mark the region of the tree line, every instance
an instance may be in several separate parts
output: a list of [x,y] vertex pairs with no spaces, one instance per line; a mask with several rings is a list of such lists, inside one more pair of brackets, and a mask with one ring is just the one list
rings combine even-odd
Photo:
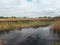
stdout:
[[[53,19],[60,18],[60,16],[51,17],[51,16],[43,16],[43,17],[40,16],[40,17],[37,18],[53,18]],[[11,16],[11,17],[4,17],[4,16],[0,16],[0,19],[8,19],[8,18],[19,18],[15,16]],[[28,17],[22,17],[22,18],[28,18]],[[19,17],[20,18],[20,17]]]

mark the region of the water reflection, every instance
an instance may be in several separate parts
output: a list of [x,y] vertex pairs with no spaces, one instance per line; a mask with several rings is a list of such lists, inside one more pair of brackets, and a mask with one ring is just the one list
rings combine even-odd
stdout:
[[53,33],[53,32],[54,31],[50,30],[51,26],[46,26],[48,27],[44,27],[34,28],[25,28],[21,30],[16,30],[8,32],[10,33],[5,33],[0,35],[0,40],[2,40],[4,45],[52,45],[54,43],[52,42],[56,42],[55,41],[60,43],[60,39],[58,34],[57,33]]

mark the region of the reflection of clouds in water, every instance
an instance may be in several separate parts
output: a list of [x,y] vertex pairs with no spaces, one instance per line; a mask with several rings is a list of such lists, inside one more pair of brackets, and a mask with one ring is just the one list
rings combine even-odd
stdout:
[[[25,43],[26,41],[31,41],[32,40],[34,42],[34,39],[36,41],[38,40],[39,42],[44,42],[42,40],[46,39],[45,40],[49,40],[49,37],[50,39],[53,39],[53,37],[51,36],[52,35],[52,33],[50,33],[50,26],[47,27],[43,27],[44,28],[40,27],[41,28],[33,29],[33,28],[25,28],[21,30],[14,30],[14,31],[11,31],[8,34],[7,33],[3,35],[2,34],[0,38],[2,38],[4,41],[7,41],[9,44],[14,45],[14,44],[16,45],[21,43]],[[35,42],[36,44],[37,42]],[[30,39],[32,39],[30,40]],[[33,43],[31,42],[31,43]],[[52,37],[52,38],[51,37]]]
[[27,0],[28,2],[32,2],[32,0]]

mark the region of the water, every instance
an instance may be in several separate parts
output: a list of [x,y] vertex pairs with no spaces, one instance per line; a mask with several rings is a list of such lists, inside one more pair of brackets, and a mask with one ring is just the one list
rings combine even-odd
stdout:
[[[3,44],[3,45],[60,45],[60,39],[58,34],[57,33],[53,33],[53,32],[50,28],[52,27],[50,26],[48,26],[46,27],[33,28],[24,28],[20,30],[15,30],[11,31],[8,33],[0,34],[0,40],[2,40]],[[57,44],[55,44],[55,43],[56,43]]]

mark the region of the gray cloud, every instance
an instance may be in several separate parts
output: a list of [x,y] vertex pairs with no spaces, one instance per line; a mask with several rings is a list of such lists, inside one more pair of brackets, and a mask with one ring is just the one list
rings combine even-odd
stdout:
[[[19,16],[17,17],[22,16],[32,17],[41,16],[45,16],[45,15],[49,16],[53,16],[60,15],[60,8],[59,3],[60,5],[60,0],[33,0],[29,2],[26,0],[0,0],[0,16]],[[31,2],[31,3],[30,4],[30,2]]]

